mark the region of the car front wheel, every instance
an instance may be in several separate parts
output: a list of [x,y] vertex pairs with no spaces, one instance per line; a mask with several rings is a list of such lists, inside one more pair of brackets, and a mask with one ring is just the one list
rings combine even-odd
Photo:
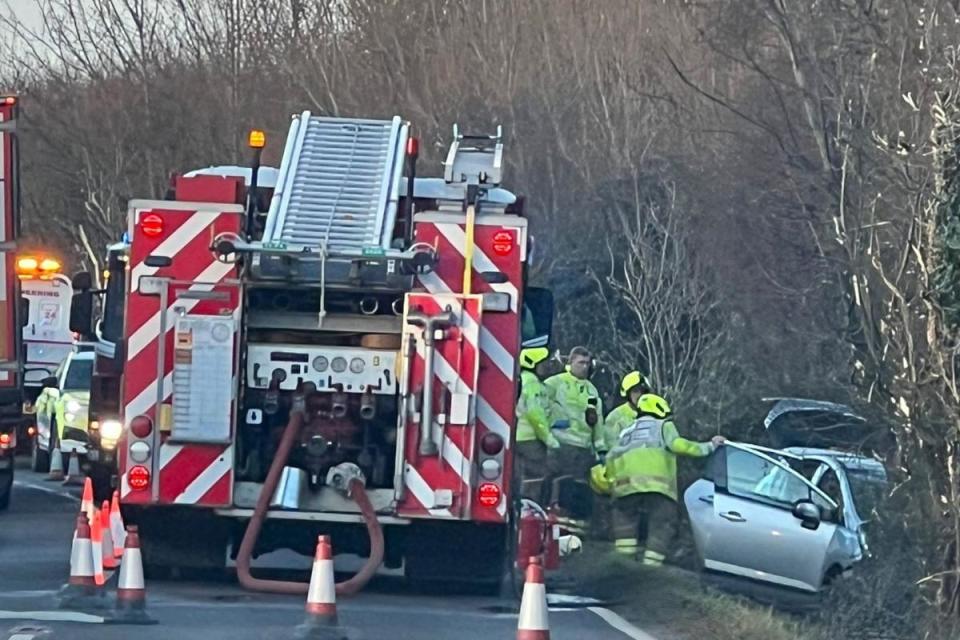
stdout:
[[50,454],[48,450],[41,448],[38,437],[35,436],[32,441],[31,454],[31,468],[34,472],[45,473],[49,471],[50,461]]
[[12,492],[13,478],[13,471],[11,468],[10,470],[0,471],[0,510],[5,510],[8,508]]

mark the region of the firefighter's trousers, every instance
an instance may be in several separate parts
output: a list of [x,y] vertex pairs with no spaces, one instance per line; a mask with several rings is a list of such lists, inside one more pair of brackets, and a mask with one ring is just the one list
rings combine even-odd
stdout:
[[636,493],[614,499],[613,522],[616,552],[636,558],[643,549],[642,558],[644,564],[658,566],[663,563],[671,544],[675,537],[678,516],[677,505],[673,500],[659,493]]
[[587,521],[591,517],[593,493],[588,484],[590,470],[596,460],[592,450],[563,444],[559,448],[550,450],[548,454],[548,468],[549,502],[558,504],[561,509],[560,524],[571,533],[580,534],[586,533]]
[[538,440],[516,442],[516,460],[519,467],[518,474],[521,484],[521,496],[534,501],[543,507],[547,507],[548,494],[548,487],[546,482],[547,472],[547,450],[545,445]]

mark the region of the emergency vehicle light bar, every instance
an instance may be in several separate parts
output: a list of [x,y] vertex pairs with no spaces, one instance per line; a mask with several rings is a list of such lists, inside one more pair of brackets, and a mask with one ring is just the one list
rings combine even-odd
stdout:
[[16,271],[18,275],[23,278],[52,276],[61,272],[61,266],[60,262],[52,258],[47,257],[39,258],[31,256],[19,257],[16,264]]

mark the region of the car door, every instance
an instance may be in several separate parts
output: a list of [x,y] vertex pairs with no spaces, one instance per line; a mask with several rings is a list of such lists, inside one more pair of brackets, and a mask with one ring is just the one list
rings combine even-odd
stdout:
[[[60,395],[59,386],[55,387],[47,387],[43,388],[39,396],[35,405],[36,409],[36,420],[38,433],[41,443],[45,441],[47,450],[52,450],[51,430],[52,418],[55,412],[55,405]],[[69,357],[61,361],[52,377],[55,377],[59,384],[62,380],[67,364]]]
[[[705,568],[808,591],[820,589],[828,550],[836,532],[837,506],[816,489],[814,485],[784,462],[762,452],[731,444],[717,452],[722,457],[715,462],[713,507],[708,534],[702,538]],[[819,507],[823,518],[815,528],[807,528],[793,513],[794,506],[801,501],[811,501]]]

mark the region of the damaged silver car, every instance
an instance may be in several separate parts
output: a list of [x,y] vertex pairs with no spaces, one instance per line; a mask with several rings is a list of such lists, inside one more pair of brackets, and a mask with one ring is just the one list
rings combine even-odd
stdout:
[[[693,483],[683,495],[702,569],[805,592],[816,592],[853,568],[868,552],[866,527],[888,482],[883,465],[869,456],[826,448],[795,445],[780,449],[730,442],[713,454],[704,477]],[[865,422],[844,405],[792,399],[776,403],[765,422],[768,430],[777,430],[778,422],[789,427],[790,434],[779,433],[779,442],[805,443],[802,438],[791,437],[802,431],[800,418],[811,418],[821,439],[825,433],[847,431],[853,425]],[[830,427],[829,413],[842,427]]]

